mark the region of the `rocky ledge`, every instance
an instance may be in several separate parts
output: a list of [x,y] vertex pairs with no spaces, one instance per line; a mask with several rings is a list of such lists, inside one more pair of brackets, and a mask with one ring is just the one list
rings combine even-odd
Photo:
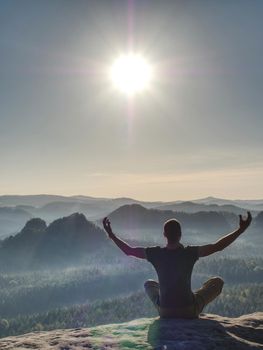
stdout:
[[263,349],[263,311],[235,318],[230,318],[209,314],[203,314],[198,320],[161,320],[158,318],[147,318],[139,319],[124,323],[99,326],[90,328],[68,329],[58,330],[43,332],[35,332],[17,336],[4,338],[0,340],[0,350],[12,349],[23,350],[27,349],[56,350],[78,350],[83,349],[110,350],[126,350],[130,349],[151,350],[186,350],[227,349],[232,350],[236,349],[240,350],[247,349]]

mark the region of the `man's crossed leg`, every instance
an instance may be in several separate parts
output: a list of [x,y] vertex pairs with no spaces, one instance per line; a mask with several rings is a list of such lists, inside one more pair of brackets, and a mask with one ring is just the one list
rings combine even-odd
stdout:
[[194,297],[194,301],[193,305],[185,307],[173,309],[160,307],[159,296],[159,283],[153,280],[147,280],[144,285],[145,290],[148,296],[156,308],[161,318],[197,318],[207,304],[214,300],[221,293],[224,283],[221,277],[213,277],[204,283],[202,287],[193,293]]

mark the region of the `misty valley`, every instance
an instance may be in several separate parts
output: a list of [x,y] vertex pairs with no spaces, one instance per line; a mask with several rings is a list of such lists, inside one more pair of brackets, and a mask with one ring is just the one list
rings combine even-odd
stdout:
[[111,221],[114,232],[131,245],[145,247],[159,245],[164,247],[163,224],[166,220],[175,217],[181,222],[183,233],[181,242],[185,245],[198,245],[214,242],[221,236],[234,230],[238,224],[238,214],[245,214],[248,209],[252,212],[253,220],[251,227],[232,245],[223,251],[206,258],[200,258],[193,271],[192,282],[193,289],[198,289],[210,276],[221,276],[225,282],[222,294],[203,311],[228,316],[236,316],[262,310],[263,302],[263,266],[262,249],[263,201],[228,201],[211,197],[191,202],[141,202],[126,198],[110,199],[82,197],[43,196],[0,196],[0,233],[1,237],[0,258],[0,331],[1,337],[39,330],[80,327],[126,321],[141,317],[158,316],[156,311],[144,293],[143,286],[145,280],[158,278],[150,262],[127,256],[117,248],[107,236],[102,227],[102,219],[106,214]]

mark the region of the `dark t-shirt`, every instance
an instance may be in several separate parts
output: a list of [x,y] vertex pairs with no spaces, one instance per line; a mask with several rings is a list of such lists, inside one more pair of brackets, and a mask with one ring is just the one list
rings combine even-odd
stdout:
[[162,248],[158,246],[145,248],[147,260],[152,263],[157,273],[160,287],[160,307],[182,307],[192,305],[193,301],[193,294],[191,288],[191,276],[194,264],[198,259],[198,247],[194,246],[180,247],[176,249],[167,249],[166,247]]

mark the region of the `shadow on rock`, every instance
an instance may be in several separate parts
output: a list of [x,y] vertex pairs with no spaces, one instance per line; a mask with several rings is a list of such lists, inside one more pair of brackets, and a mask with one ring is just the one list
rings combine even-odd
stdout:
[[240,327],[240,329],[235,328],[235,332],[231,329],[229,329],[216,320],[201,318],[199,319],[190,320],[180,319],[157,319],[149,326],[148,335],[148,341],[154,350],[186,350],[227,349],[236,349],[240,350],[251,349],[258,349],[262,347],[258,344],[252,343],[249,340],[249,335],[244,328]]

